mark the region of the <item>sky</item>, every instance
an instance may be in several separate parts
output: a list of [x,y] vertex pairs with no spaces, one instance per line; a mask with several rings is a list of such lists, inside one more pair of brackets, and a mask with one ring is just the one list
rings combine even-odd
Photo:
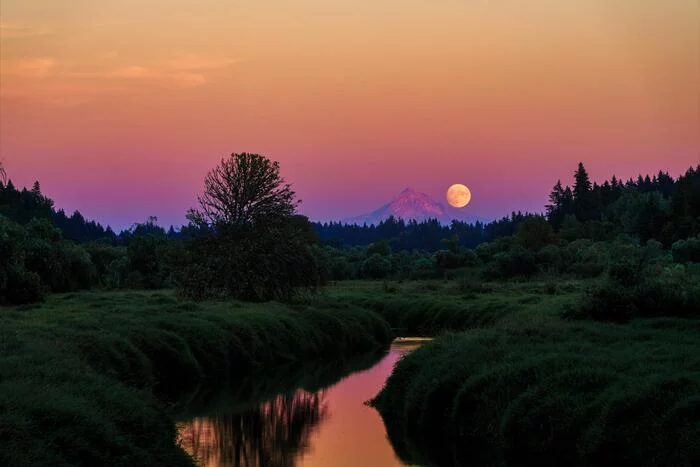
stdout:
[[36,179],[57,206],[120,228],[157,216],[162,224],[182,224],[186,210],[194,206],[206,173],[231,152],[257,152],[280,162],[282,174],[294,187],[302,202],[300,211],[314,220],[342,219],[373,211],[409,186],[444,203],[445,190],[454,182],[469,185],[474,196],[463,215],[492,220],[516,210],[541,211],[557,178],[569,183],[578,162],[583,160],[594,180],[666,171],[676,176],[700,161],[700,2],[696,0],[337,0],[264,0],[1,0],[0,5],[0,158],[16,185],[30,185]]

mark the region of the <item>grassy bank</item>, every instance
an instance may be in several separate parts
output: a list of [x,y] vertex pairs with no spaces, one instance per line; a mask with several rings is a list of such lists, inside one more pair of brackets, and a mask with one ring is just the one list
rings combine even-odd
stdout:
[[539,465],[700,465],[700,322],[672,319],[658,319],[623,325],[550,321],[547,326],[501,327],[443,336],[419,349],[401,361],[374,403],[384,417],[394,447],[404,461],[426,465],[522,465],[533,462]]
[[167,292],[143,293],[92,293],[53,296],[40,307],[4,308],[0,313],[0,438],[3,448],[0,454],[0,465],[188,465],[192,462],[175,444],[174,425],[164,409],[164,401],[173,400],[207,379],[244,379],[262,365],[269,367],[325,357],[331,359],[376,349],[389,343],[392,334],[385,322],[375,315],[359,309],[348,308],[328,310],[318,305],[291,307],[275,304],[250,305],[233,302],[183,303]]
[[590,286],[593,281],[544,279],[527,282],[482,282],[466,277],[456,280],[396,281],[354,281],[340,282],[327,288],[319,302],[329,306],[348,304],[373,310],[385,319],[394,330],[396,335],[411,336],[434,336],[447,331],[459,331],[477,328],[533,326],[552,321],[559,321],[559,315],[566,307],[580,301],[586,287]]

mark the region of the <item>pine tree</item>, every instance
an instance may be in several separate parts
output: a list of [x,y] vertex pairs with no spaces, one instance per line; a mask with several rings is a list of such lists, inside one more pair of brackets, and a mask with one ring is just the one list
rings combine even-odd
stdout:
[[546,207],[547,219],[556,231],[560,228],[566,214],[563,209],[566,195],[565,191],[559,179],[551,191],[549,198],[550,203]]
[[583,164],[584,163],[579,163],[578,168],[574,175],[575,181],[573,192],[575,201],[578,202],[586,198],[587,194],[591,192],[592,187],[589,176]]
[[598,208],[596,205],[596,198],[593,194],[591,181],[583,163],[579,163],[578,168],[574,175],[575,181],[573,192],[574,205],[574,209],[577,219],[582,222],[595,219],[600,217],[597,212]]

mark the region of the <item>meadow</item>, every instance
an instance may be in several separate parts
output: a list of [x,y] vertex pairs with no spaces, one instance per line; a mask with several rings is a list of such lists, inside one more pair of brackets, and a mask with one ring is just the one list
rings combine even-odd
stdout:
[[316,295],[286,305],[273,302],[257,304],[228,300],[188,301],[169,291],[99,291],[51,295],[45,303],[3,309],[0,333],[0,387],[2,464],[192,465],[175,442],[174,422],[181,414],[204,413],[210,408],[237,401],[244,405],[299,386],[313,390],[370,365],[395,335],[438,336],[402,360],[373,404],[380,411],[397,454],[407,463],[425,465],[519,465],[523,459],[536,459],[544,465],[660,465],[670,458],[675,465],[695,465],[700,457],[700,352],[700,326],[696,320],[676,318],[635,319],[625,325],[572,319],[570,314],[604,279],[553,278],[545,275],[521,281],[477,281],[467,272],[452,279],[373,281],[343,281],[330,284]]
[[171,291],[151,292],[93,292],[52,295],[44,304],[3,309],[0,320],[0,437],[3,447],[0,457],[1,465],[192,465],[192,460],[175,444],[175,425],[166,407],[208,380],[241,382],[257,371],[322,359],[328,362],[347,360],[350,356],[373,352],[387,347],[392,337],[388,325],[375,314],[351,307],[330,310],[312,305],[248,304],[231,301],[190,302],[177,299]]

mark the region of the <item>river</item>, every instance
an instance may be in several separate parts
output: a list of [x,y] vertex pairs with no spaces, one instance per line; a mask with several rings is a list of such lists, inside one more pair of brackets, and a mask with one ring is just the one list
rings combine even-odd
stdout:
[[[192,402],[178,423],[178,442],[201,466],[212,467],[224,466],[257,467],[319,467],[323,466],[350,467],[389,467],[405,465],[397,457],[388,439],[383,422],[377,411],[364,403],[378,394],[399,358],[421,345],[419,340],[396,340],[387,353],[372,356],[351,364],[309,368],[293,372],[291,378],[284,371],[248,382],[241,387],[229,389],[203,402]],[[274,389],[274,384],[279,384],[279,391]]]

